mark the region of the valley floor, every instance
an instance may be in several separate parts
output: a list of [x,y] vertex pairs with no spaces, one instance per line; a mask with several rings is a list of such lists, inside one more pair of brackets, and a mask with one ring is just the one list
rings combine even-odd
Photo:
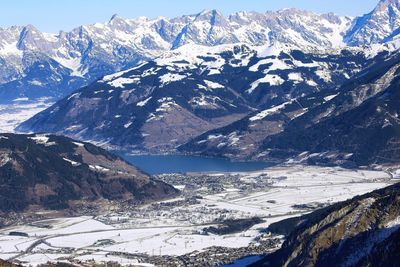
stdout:
[[[255,255],[274,250],[280,246],[283,237],[267,235],[265,230],[271,223],[309,212],[315,209],[387,186],[398,181],[389,173],[379,171],[357,170],[348,170],[340,168],[293,166],[270,168],[260,171],[241,173],[201,173],[160,175],[157,177],[182,190],[182,195],[178,198],[137,207],[125,206],[95,217],[87,216],[54,219],[16,226],[0,230],[0,258],[8,260],[16,260],[26,264],[36,265],[50,261],[65,261],[69,262],[90,261],[103,262],[114,261],[121,264],[164,265],[177,261],[188,266],[208,256],[207,262],[210,266],[222,264],[246,255]],[[218,235],[210,232],[210,226],[218,227],[229,219],[240,219],[258,217],[264,221],[249,228]],[[8,235],[11,231],[26,233],[28,237]]]
[[10,104],[0,104],[0,132],[5,133],[14,132],[15,128],[21,123],[27,120],[32,117],[38,113],[51,106],[54,103],[45,98],[43,98],[32,102],[26,99],[22,99],[14,101],[14,103]]

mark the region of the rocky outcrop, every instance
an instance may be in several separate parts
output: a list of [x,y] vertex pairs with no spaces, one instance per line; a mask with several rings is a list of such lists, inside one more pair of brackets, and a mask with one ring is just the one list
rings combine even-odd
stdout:
[[288,237],[280,250],[266,257],[253,266],[397,266],[399,259],[400,215],[400,184],[392,186],[328,207],[300,218],[300,222]]

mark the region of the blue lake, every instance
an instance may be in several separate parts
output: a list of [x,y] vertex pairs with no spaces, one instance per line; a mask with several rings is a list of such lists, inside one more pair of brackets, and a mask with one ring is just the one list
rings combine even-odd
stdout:
[[122,157],[129,162],[144,171],[152,175],[166,173],[204,172],[230,172],[253,171],[263,169],[272,165],[266,162],[234,162],[227,159],[202,157],[198,156],[176,155],[131,155],[123,154]]
[[256,262],[262,258],[261,256],[248,256],[250,257],[245,257],[241,259],[239,259],[233,263],[231,264],[219,266],[222,267],[243,267],[252,264]]

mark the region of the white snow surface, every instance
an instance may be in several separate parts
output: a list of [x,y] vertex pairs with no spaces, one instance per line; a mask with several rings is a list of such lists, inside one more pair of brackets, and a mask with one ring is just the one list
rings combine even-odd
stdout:
[[249,118],[250,121],[254,121],[261,120],[268,116],[277,112],[284,108],[287,104],[291,104],[292,102],[293,101],[289,101],[277,106],[264,110],[254,116]]
[[[223,187],[226,189],[219,193],[203,194],[199,204],[184,206],[173,206],[168,210],[145,212],[142,217],[132,217],[129,212],[116,214],[112,212],[96,217],[87,216],[68,218],[61,218],[36,222],[30,225],[14,226],[0,230],[0,258],[7,259],[13,257],[30,246],[40,238],[51,245],[51,249],[44,244],[34,248],[32,252],[16,257],[35,266],[48,260],[55,261],[63,256],[62,248],[74,248],[73,258],[85,261],[93,259],[98,262],[107,261],[109,252],[146,253],[150,255],[180,255],[202,251],[212,246],[237,247],[244,247],[255,243],[254,239],[262,234],[259,230],[276,221],[310,212],[294,208],[294,204],[334,203],[392,184],[391,178],[386,172],[323,167],[298,166],[274,167],[259,171],[230,174],[239,176],[242,183],[248,183],[262,177],[270,185],[259,187],[254,191],[243,192],[239,189],[240,184]],[[249,218],[255,216],[261,216],[265,222],[240,233],[220,236],[199,234],[204,227],[212,224],[222,211],[227,211],[235,218]],[[122,256],[110,258],[124,265],[136,263],[134,258],[128,259]],[[29,237],[8,236],[9,231],[19,231],[28,233]],[[96,246],[96,242],[107,239],[113,242],[103,246]],[[222,177],[225,173],[212,173],[216,177]],[[51,229],[39,226],[44,224],[52,225]],[[169,201],[183,200],[181,197]],[[398,225],[398,219],[391,224]],[[184,190],[181,185],[176,185]]]
[[21,99],[16,99],[13,103],[5,105],[0,105],[0,132],[7,132],[11,133],[15,132],[15,128],[22,122],[27,120],[32,117],[38,113],[51,106],[54,103],[49,99],[43,98],[38,100],[34,102],[25,98],[23,99],[19,98]]

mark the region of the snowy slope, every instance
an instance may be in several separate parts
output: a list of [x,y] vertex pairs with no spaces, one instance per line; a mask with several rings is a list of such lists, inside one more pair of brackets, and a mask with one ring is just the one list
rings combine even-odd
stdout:
[[355,19],[352,26],[346,34],[344,41],[350,45],[366,45],[374,43],[381,43],[397,39],[399,33],[400,21],[400,2],[397,0],[381,0],[373,11],[365,15]]
[[270,136],[265,139],[261,150],[267,151],[271,155],[287,157],[293,155],[311,162],[324,162],[340,164],[351,162],[353,165],[392,164],[399,162],[399,129],[398,108],[399,96],[398,92],[399,82],[399,52],[392,57],[361,73],[359,79],[355,79],[336,96],[325,103],[314,108],[289,124],[285,131],[275,136]]
[[[294,91],[303,93],[297,95],[293,93],[290,97],[278,99],[281,101],[260,106],[258,110],[241,119],[221,128],[212,130],[197,137],[179,148],[181,151],[212,156],[220,156],[243,159],[250,158],[272,159],[270,147],[262,144],[267,139],[282,133],[282,137],[276,142],[276,146],[282,149],[283,151],[293,149],[293,144],[300,145],[305,137],[296,135],[301,129],[306,128],[325,120],[341,114],[355,108],[382,91],[388,88],[397,75],[399,52],[382,52],[373,57],[361,60],[363,63],[359,73],[353,75],[342,83],[338,82],[327,90],[316,90],[306,93],[295,86]],[[304,76],[304,70],[289,72],[288,77],[296,75],[294,82],[299,83],[297,78]],[[327,134],[323,133],[309,138],[311,140],[324,139]],[[321,80],[307,80],[308,84],[321,85]],[[290,145],[285,138],[289,134],[293,134]],[[309,149],[305,149],[297,152],[300,154]],[[320,75],[323,71],[314,70]],[[285,158],[286,154],[282,153],[281,158]],[[268,93],[274,89],[265,89]],[[345,69],[352,68],[349,64]],[[325,75],[333,72],[326,71]],[[335,134],[339,139],[341,135]],[[283,84],[277,88],[283,88]]]
[[247,45],[224,45],[211,47],[187,44],[162,56],[133,68],[107,76],[88,86],[77,91],[21,125],[18,129],[22,131],[51,132],[65,134],[86,140],[92,140],[122,147],[158,152],[172,149],[207,131],[229,124],[259,109],[267,108],[292,99],[320,91],[331,90],[337,84],[344,82],[370,62],[359,49],[347,50],[339,50],[331,54],[322,54],[306,53],[283,46],[269,46],[251,47]]

